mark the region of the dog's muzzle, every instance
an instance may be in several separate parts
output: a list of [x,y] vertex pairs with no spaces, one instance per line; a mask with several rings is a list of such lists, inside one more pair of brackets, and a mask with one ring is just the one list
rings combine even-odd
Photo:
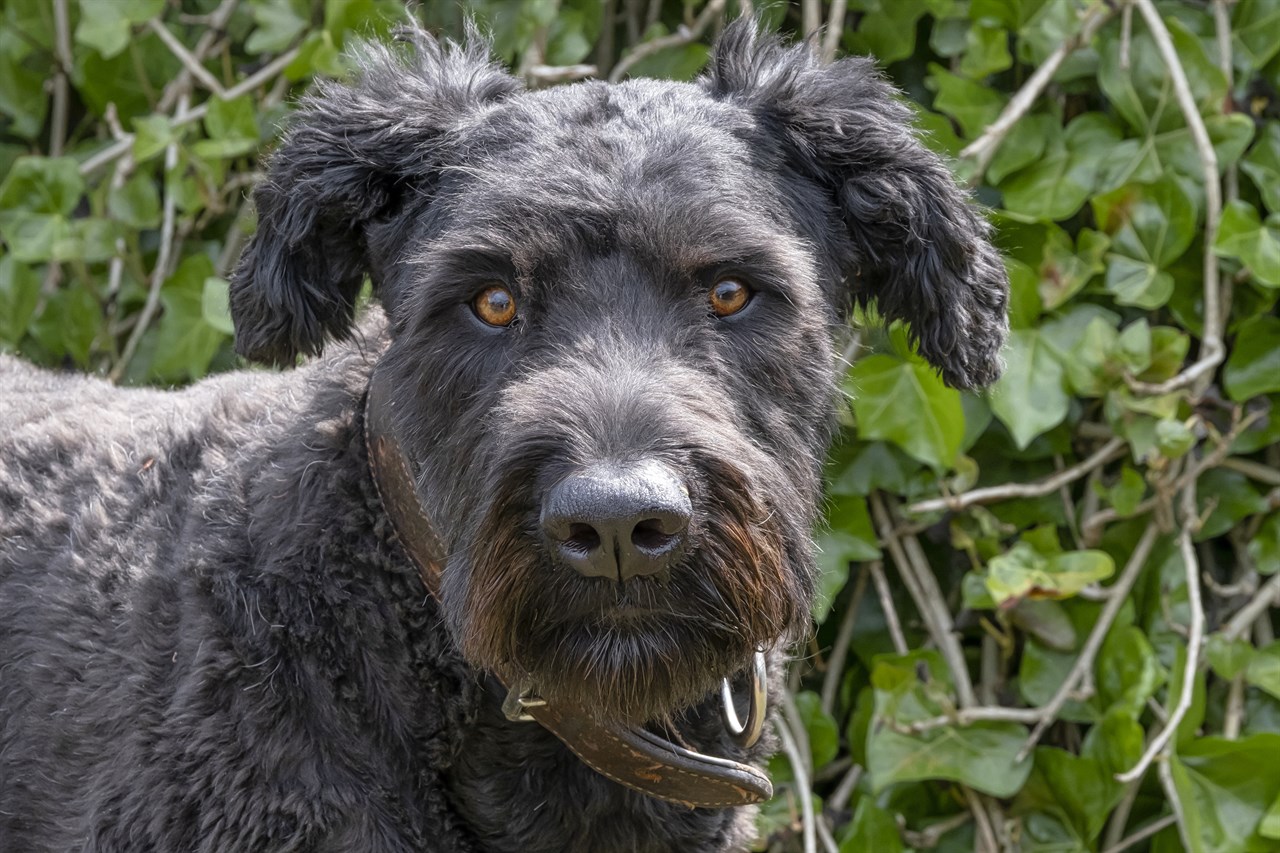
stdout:
[[[773,795],[772,783],[762,771],[747,764],[690,750],[645,729],[602,722],[587,709],[568,703],[551,703],[535,695],[528,685],[508,684],[503,709],[508,719],[537,722],[564,743],[584,763],[611,780],[649,796],[694,807],[732,807],[763,802]],[[365,394],[364,431],[372,479],[401,547],[417,569],[429,593],[439,602],[444,551],[418,496],[410,462],[395,434],[388,405],[393,390],[383,386],[375,369]],[[729,735],[741,746],[748,747],[759,741],[765,714],[767,672],[763,651],[757,651],[752,660],[747,721],[740,723],[727,678],[722,686],[723,716]]]

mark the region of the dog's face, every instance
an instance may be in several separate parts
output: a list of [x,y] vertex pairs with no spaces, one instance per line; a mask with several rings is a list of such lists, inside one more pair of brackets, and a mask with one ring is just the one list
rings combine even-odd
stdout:
[[390,318],[393,339],[377,370],[398,392],[395,416],[427,510],[449,552],[443,583],[444,613],[470,662],[615,719],[647,720],[695,702],[748,662],[752,650],[786,641],[805,626],[815,580],[809,537],[835,398],[833,337],[854,302],[875,298],[883,314],[908,321],[922,351],[954,385],[974,386],[995,378],[1004,331],[1005,278],[985,231],[942,165],[912,138],[904,110],[862,60],[822,67],[802,48],[784,49],[740,23],[723,38],[708,78],[697,84],[597,82],[527,93],[473,49],[445,49],[416,34],[407,62],[373,49],[359,80],[312,95],[257,195],[261,227],[240,265],[232,292],[239,349],[250,357],[283,362],[348,332],[355,294],[367,273]]

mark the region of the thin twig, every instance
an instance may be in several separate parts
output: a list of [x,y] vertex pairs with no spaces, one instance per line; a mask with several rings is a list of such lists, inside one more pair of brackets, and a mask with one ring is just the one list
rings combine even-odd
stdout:
[[629,69],[642,59],[669,48],[683,46],[698,40],[715,19],[720,17],[724,11],[726,0],[710,0],[691,26],[680,26],[675,33],[655,39],[637,44],[622,57],[610,73],[608,78],[610,82],[618,82],[625,76]]
[[812,752],[807,730],[801,717],[791,689],[783,691],[780,705],[786,722],[793,730],[793,735],[800,751],[800,757],[807,777],[812,778],[814,770],[812,763]]
[[169,50],[182,64],[187,72],[209,91],[220,98],[225,98],[225,90],[219,81],[201,64],[201,60],[191,53],[172,33],[159,18],[152,18],[148,23],[149,28],[156,34]]
[[1105,603],[1073,666],[1052,698],[1039,709],[1041,716],[1015,760],[1020,761],[1024,759],[1056,718],[1061,709],[1076,691],[1077,685],[1087,672],[1091,672],[1094,660],[1111,626],[1118,615],[1128,595],[1145,564],[1160,532],[1157,525],[1152,524],[1146,528],[1116,583],[1111,586],[1111,595]]
[[530,66],[525,71],[525,77],[540,84],[547,85],[573,81],[598,76],[598,67],[593,64],[582,64],[563,66],[552,66],[540,64]]
[[52,111],[50,127],[49,156],[57,157],[62,156],[66,142],[69,106],[69,85],[68,76],[74,62],[71,49],[69,19],[67,4],[66,0],[53,0],[53,11],[55,26],[55,44],[56,68],[53,83]]
[[1175,820],[1177,824],[1181,841],[1185,850],[1193,850],[1195,839],[1192,835],[1191,830],[1187,825],[1185,811],[1177,791],[1172,775],[1171,764],[1167,761],[1160,761],[1158,770],[1158,774],[1168,800]]
[[1093,7],[1082,23],[1080,31],[1074,36],[1065,40],[1050,54],[1012,98],[1000,115],[981,135],[960,152],[960,157],[975,160],[974,181],[979,180],[994,157],[1004,139],[1021,118],[1028,112],[1066,59],[1076,50],[1089,43],[1097,32],[1116,12],[1110,4],[1100,3]]
[[844,23],[847,7],[847,0],[832,0],[829,10],[826,29],[823,35],[821,51],[821,58],[824,63],[833,62],[844,31]]
[[817,35],[821,26],[821,0],[801,0],[801,7],[802,25],[801,34],[803,38],[810,39]]
[[1238,739],[1243,723],[1245,704],[1245,684],[1243,675],[1239,675],[1230,681],[1223,725],[1223,737],[1228,740]]
[[1192,704],[1198,672],[1205,623],[1199,575],[1199,563],[1192,540],[1193,535],[1200,529],[1196,508],[1194,482],[1183,491],[1183,527],[1178,537],[1178,542],[1184,564],[1190,619],[1182,682],[1179,696],[1160,734],[1153,738],[1140,760],[1130,770],[1116,776],[1118,781],[1128,783],[1141,778],[1155,757],[1165,749]]
[[1162,383],[1149,384],[1130,379],[1128,384],[1135,392],[1152,395],[1162,395],[1194,385],[1208,379],[1225,358],[1225,348],[1223,344],[1218,262],[1213,250],[1218,230],[1222,203],[1216,154],[1187,79],[1185,71],[1166,27],[1152,0],[1130,0],[1142,15],[1168,71],[1178,103],[1188,126],[1202,169],[1205,197],[1205,221],[1203,243],[1203,332],[1198,360],[1176,376]]
[[[176,193],[166,190],[163,206],[163,214],[160,232],[160,244],[152,273],[146,300],[121,354],[109,375],[112,382],[120,382],[139,344],[159,306],[160,291],[169,274],[176,224]],[[178,160],[178,146],[176,141],[171,141],[167,147],[165,158],[165,175],[176,168]],[[186,110],[188,96],[183,95],[178,100],[177,113],[180,118]]]
[[891,641],[897,654],[904,655],[909,651],[888,583],[884,573],[882,561],[877,560],[871,562],[868,566],[868,572],[871,576],[874,583]]
[[902,732],[916,734],[951,725],[965,726],[980,722],[1012,722],[1030,725],[1039,722],[1044,716],[1044,710],[1037,708],[1012,708],[994,705],[958,709],[950,714],[920,720],[901,727]]
[[850,799],[860,780],[864,771],[863,766],[855,764],[849,768],[826,801],[826,807],[835,811],[843,809]]
[[1273,606],[1280,606],[1280,573],[1276,573],[1264,584],[1259,589],[1252,599],[1231,617],[1225,626],[1218,632],[1228,641],[1237,639],[1246,634],[1257,619]]
[[914,535],[899,535],[894,519],[892,499],[874,491],[869,498],[870,507],[880,536],[895,561],[925,623],[930,636],[942,655],[951,674],[960,708],[972,707],[977,704],[971,680],[960,644],[954,632],[951,614],[918,540]]
[[1153,836],[1177,821],[1177,817],[1172,814],[1158,819],[1113,845],[1104,849],[1106,853],[1121,853],[1142,841]]
[[973,505],[990,503],[1005,500],[1038,497],[1050,494],[1124,454],[1126,450],[1126,441],[1120,438],[1112,438],[1090,457],[1049,477],[1033,483],[1011,483],[971,490],[959,494],[920,501],[907,507],[909,513],[920,514],[942,510],[957,512]]
[[1280,470],[1271,467],[1251,460],[1237,457],[1228,457],[1221,461],[1220,466],[1236,471],[1250,478],[1272,486],[1280,486]]
[[826,663],[826,669],[821,694],[821,708],[828,714],[832,714],[836,697],[844,670],[844,666],[856,621],[856,616],[868,584],[868,572],[862,571],[858,575],[851,598],[847,606],[830,655]]
[[811,791],[804,761],[796,739],[785,720],[775,714],[773,720],[782,742],[783,750],[790,762],[795,779],[795,785],[801,806],[804,853],[816,853],[815,815],[813,810]]
[[977,837],[981,842],[978,849],[990,853],[999,853],[999,845],[988,814],[977,794],[969,786],[960,786],[970,811],[974,817]]

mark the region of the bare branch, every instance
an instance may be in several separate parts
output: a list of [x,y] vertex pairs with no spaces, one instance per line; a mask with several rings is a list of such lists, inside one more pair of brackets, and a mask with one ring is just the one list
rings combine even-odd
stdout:
[[884,573],[882,561],[876,560],[869,564],[868,571],[874,582],[889,634],[896,653],[904,656],[909,651],[888,583]]
[[869,498],[870,507],[880,536],[893,558],[924,620],[930,636],[944,658],[954,682],[958,701],[962,708],[972,707],[977,704],[970,675],[958,640],[954,633],[952,618],[943,595],[929,566],[919,543],[914,535],[899,535],[893,515],[892,499],[874,491]]
[[1193,850],[1195,838],[1187,825],[1185,811],[1175,785],[1172,775],[1171,767],[1168,761],[1162,761],[1159,765],[1159,777],[1163,788],[1170,804],[1173,815],[1178,827],[1181,840],[1185,850]]
[[1106,849],[1104,853],[1119,853],[1153,836],[1177,821],[1177,816],[1171,814],[1158,819]]
[[803,833],[803,853],[816,853],[817,847],[816,842],[815,817],[812,805],[811,790],[804,760],[796,740],[786,721],[776,715],[773,719],[782,742],[783,750],[787,757],[792,768],[801,809]]
[[1099,3],[1093,7],[1083,21],[1080,31],[1074,37],[1064,40],[1036,70],[1010,101],[997,119],[983,131],[981,135],[960,152],[960,157],[974,160],[976,165],[974,181],[980,180],[1004,139],[1020,119],[1028,112],[1066,59],[1076,50],[1089,43],[1097,32],[1116,12],[1108,3]]
[[827,661],[821,695],[822,709],[829,714],[833,712],[836,693],[839,688],[844,666],[856,621],[856,616],[867,587],[869,572],[861,571],[857,578],[850,602],[847,606],[830,655]]
[[624,55],[610,73],[609,82],[619,82],[637,62],[663,50],[686,45],[698,40],[712,23],[723,15],[727,0],[710,0],[691,26],[680,26],[675,33],[638,44]]
[[1018,761],[1026,757],[1075,691],[1077,686],[1087,673],[1091,672],[1094,660],[1104,640],[1148,558],[1160,532],[1159,527],[1153,524],[1146,528],[1116,583],[1110,587],[1111,594],[1104,605],[1072,668],[1053,697],[1039,709],[1041,717],[1017,757]]
[[55,28],[55,45],[56,67],[53,83],[53,100],[50,130],[49,155],[53,157],[61,156],[65,147],[68,122],[69,100],[69,87],[68,74],[74,63],[71,50],[69,20],[66,0],[54,0],[53,5]]
[[1280,573],[1277,573],[1261,586],[1251,600],[1231,617],[1227,624],[1218,632],[1227,640],[1235,640],[1245,635],[1253,624],[1273,606],[1280,606]]
[[193,77],[210,92],[219,97],[225,97],[224,89],[218,80],[201,64],[201,60],[190,52],[186,48],[158,18],[152,18],[148,23],[149,28],[156,34],[174,56],[183,64],[185,71]]
[[553,66],[537,64],[526,69],[525,74],[526,78],[536,81],[540,84],[547,85],[577,80],[596,76],[599,68],[593,64],[582,64],[563,66]]
[[1194,481],[1183,491],[1182,510],[1182,529],[1178,537],[1179,547],[1184,564],[1190,620],[1181,688],[1178,698],[1161,732],[1151,742],[1138,762],[1130,770],[1116,776],[1118,781],[1127,783],[1140,779],[1157,755],[1163,752],[1192,704],[1198,672],[1205,623],[1199,576],[1199,564],[1192,541],[1193,534],[1200,529],[1195,499]]
[[1218,262],[1213,250],[1218,230],[1222,206],[1217,157],[1180,60],[1167,29],[1152,0],[1130,0],[1142,15],[1169,73],[1177,100],[1191,134],[1202,170],[1205,195],[1205,223],[1203,243],[1203,333],[1198,361],[1164,383],[1151,384],[1130,380],[1128,385],[1136,392],[1152,395],[1162,395],[1207,381],[1226,356],[1223,341]]
[[1090,457],[1045,479],[1032,483],[1012,483],[972,490],[956,495],[920,501],[907,507],[908,513],[919,514],[943,510],[959,511],[969,506],[1019,498],[1039,497],[1050,494],[1124,454],[1127,442],[1120,438],[1112,438]]
[[844,23],[847,7],[847,0],[832,0],[829,11],[826,29],[823,35],[821,49],[821,57],[823,62],[829,63],[834,60],[844,29]]

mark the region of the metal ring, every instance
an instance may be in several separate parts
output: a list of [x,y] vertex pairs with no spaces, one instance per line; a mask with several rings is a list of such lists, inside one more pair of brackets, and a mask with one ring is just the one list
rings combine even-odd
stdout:
[[767,696],[767,670],[765,657],[763,651],[758,649],[754,654],[750,676],[749,695],[749,709],[745,724],[740,722],[737,715],[729,679],[722,679],[722,716],[725,727],[736,744],[744,748],[752,747],[759,739],[763,730]]

